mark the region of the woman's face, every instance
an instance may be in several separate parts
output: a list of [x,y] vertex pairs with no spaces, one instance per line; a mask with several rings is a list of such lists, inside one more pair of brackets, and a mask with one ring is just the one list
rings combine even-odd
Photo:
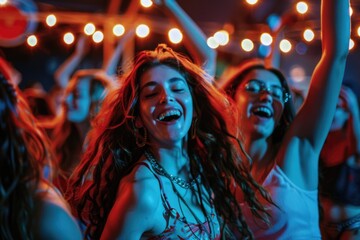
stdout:
[[245,77],[242,82],[236,90],[235,99],[239,112],[240,126],[245,133],[251,134],[257,137],[266,138],[271,136],[282,115],[284,107],[284,96],[285,92],[277,76],[273,73],[269,71],[261,69],[256,69],[248,73]]
[[67,114],[67,119],[71,122],[79,123],[85,121],[89,116],[90,108],[91,104],[90,85],[90,78],[81,78],[72,85],[69,86],[66,97],[65,101]]
[[339,130],[343,128],[345,124],[348,120],[350,116],[347,110],[345,100],[341,97],[339,97],[335,112],[334,116],[330,130],[331,131]]
[[156,144],[160,146],[167,145],[173,145],[181,142],[186,137],[191,125],[193,116],[193,105],[192,96],[186,80],[179,72],[165,65],[159,65],[148,70],[143,74],[140,80],[139,113],[140,117],[136,121],[136,127],[144,127],[147,129],[149,138],[151,144]]

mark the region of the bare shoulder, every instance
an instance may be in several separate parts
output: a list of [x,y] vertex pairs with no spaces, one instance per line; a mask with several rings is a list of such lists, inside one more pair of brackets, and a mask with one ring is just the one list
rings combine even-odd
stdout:
[[82,236],[80,230],[76,221],[71,214],[64,199],[53,190],[54,189],[49,188],[46,192],[40,192],[39,196],[35,200],[35,212],[33,221],[35,239],[82,239]]
[[161,228],[165,228],[165,223],[159,221],[163,211],[162,208],[159,183],[152,172],[144,165],[139,164],[135,166],[131,172],[121,180],[114,205],[111,210],[106,223],[101,239],[140,239],[142,235],[148,232],[156,231],[157,227],[161,224]]
[[127,196],[130,197],[133,204],[135,204],[143,210],[151,212],[158,206],[160,197],[160,191],[159,182],[154,176],[154,175],[148,167],[144,165],[138,164],[130,173],[130,174],[123,178],[119,186],[118,195],[120,194],[122,195],[130,190],[131,194]]

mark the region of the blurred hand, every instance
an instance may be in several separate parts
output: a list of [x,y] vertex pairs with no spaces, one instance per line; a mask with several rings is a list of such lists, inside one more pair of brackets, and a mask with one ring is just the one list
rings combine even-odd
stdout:
[[359,106],[357,97],[355,93],[349,87],[343,86],[340,93],[340,98],[341,96],[344,100],[345,104],[345,109],[354,117],[358,117],[359,115]]

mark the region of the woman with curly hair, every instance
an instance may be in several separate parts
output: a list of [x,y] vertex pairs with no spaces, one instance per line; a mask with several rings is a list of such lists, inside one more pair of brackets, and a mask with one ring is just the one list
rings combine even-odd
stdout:
[[69,182],[68,199],[81,219],[87,224],[87,236],[94,239],[218,239],[225,234],[225,227],[237,228],[244,238],[252,236],[232,191],[234,184],[242,186],[239,190],[248,204],[253,207],[253,213],[264,221],[268,220],[266,212],[255,196],[255,192],[261,192],[261,197],[269,200],[265,191],[251,178],[244,165],[239,151],[240,145],[235,135],[233,114],[230,102],[212,85],[208,75],[199,67],[183,56],[173,51],[164,45],[160,45],[153,51],[143,51],[138,54],[132,70],[121,79],[121,86],[108,94],[96,120],[96,125],[89,135],[90,142],[83,158]]
[[41,130],[36,126],[34,118],[28,105],[15,88],[1,73],[0,76],[0,182],[0,239],[81,239],[81,234],[76,222],[71,215],[67,203],[52,185],[43,175],[44,168],[52,165],[48,142]]
[[[243,137],[245,149],[251,158],[250,170],[255,179],[269,192],[275,205],[269,205],[270,225],[264,226],[251,217],[252,206],[243,205],[244,214],[256,239],[321,239],[319,226],[318,187],[319,155],[329,131],[334,114],[345,68],[349,45],[350,29],[349,0],[324,0],[322,4],[322,10],[321,14],[322,24],[321,28],[323,49],[322,56],[313,73],[307,97],[296,115],[290,97],[290,92],[285,79],[279,70],[265,66],[261,63],[251,62],[242,66],[237,73],[222,86],[235,101],[239,112],[239,124]],[[244,202],[240,196],[239,202]]]
[[105,74],[102,70],[96,69],[83,69],[76,72],[70,80],[65,90],[64,98],[61,104],[61,113],[55,118],[41,123],[41,126],[49,130],[52,141],[52,147],[55,153],[58,164],[60,169],[59,174],[54,181],[55,185],[64,193],[66,191],[67,181],[76,165],[80,162],[83,152],[86,135],[91,128],[91,122],[99,110],[103,99],[107,91],[113,84],[113,80]]

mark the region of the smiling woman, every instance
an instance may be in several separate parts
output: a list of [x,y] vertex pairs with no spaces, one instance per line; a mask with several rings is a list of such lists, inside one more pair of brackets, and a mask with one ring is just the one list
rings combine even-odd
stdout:
[[164,45],[160,45],[153,51],[141,51],[135,61],[133,69],[123,77],[121,86],[110,93],[107,97],[97,119],[97,124],[89,135],[90,143],[82,160],[70,181],[68,198],[79,216],[87,226],[87,236],[96,239],[165,239],[217,239],[228,233],[227,227],[235,228],[245,236],[251,236],[232,191],[231,185],[235,182],[243,187],[239,190],[246,195],[247,201],[259,218],[265,221],[266,215],[265,210],[254,195],[254,191],[260,190],[262,197],[266,197],[265,192],[253,180],[245,169],[238,150],[237,140],[229,127],[234,126],[229,101],[210,82],[209,75],[199,67]]

